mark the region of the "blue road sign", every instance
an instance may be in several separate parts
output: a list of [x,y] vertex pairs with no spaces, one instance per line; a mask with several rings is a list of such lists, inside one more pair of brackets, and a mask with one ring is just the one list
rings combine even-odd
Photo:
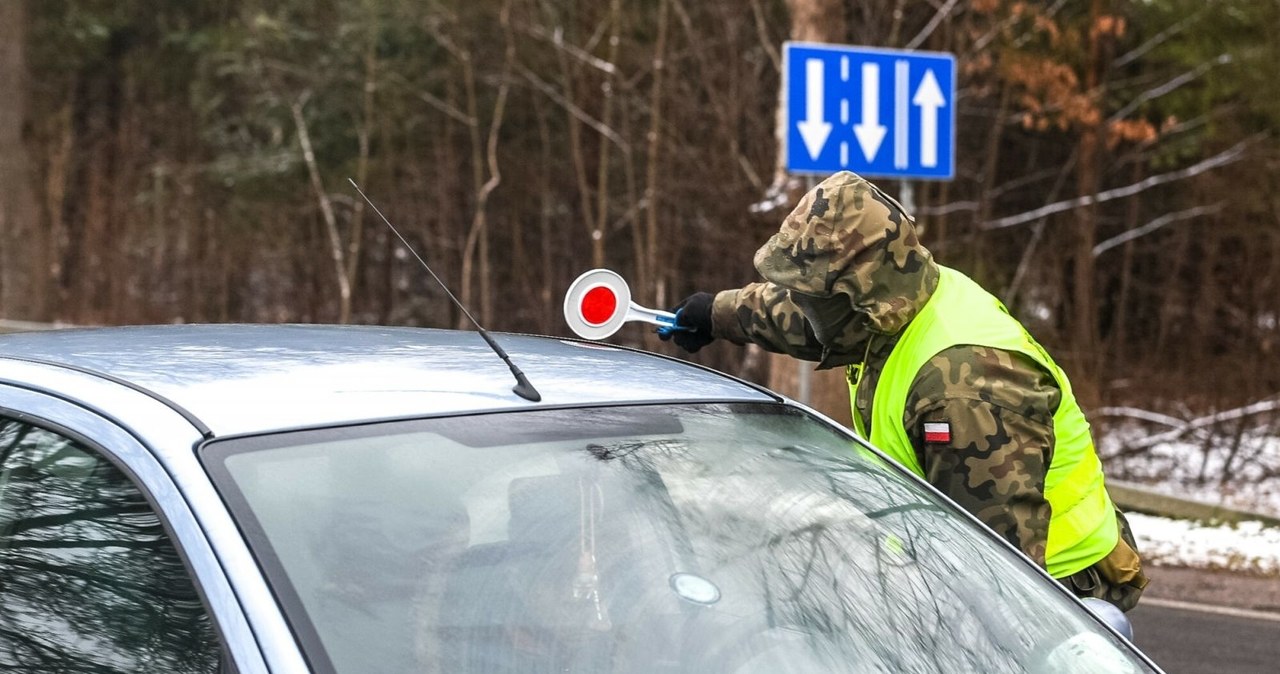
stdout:
[[846,46],[788,42],[784,46],[785,133],[787,170],[796,173],[830,173],[847,169],[865,176],[949,180],[954,177],[955,59],[947,53],[855,48]]

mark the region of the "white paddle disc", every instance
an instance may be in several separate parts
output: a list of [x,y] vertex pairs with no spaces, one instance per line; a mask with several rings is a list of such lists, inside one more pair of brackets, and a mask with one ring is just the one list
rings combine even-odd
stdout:
[[570,286],[565,295],[563,308],[566,322],[575,333],[585,339],[598,340],[607,338],[615,333],[628,321],[642,321],[661,326],[673,326],[676,320],[673,313],[645,308],[632,302],[629,287],[624,279],[617,273],[607,269],[594,269],[579,276]]

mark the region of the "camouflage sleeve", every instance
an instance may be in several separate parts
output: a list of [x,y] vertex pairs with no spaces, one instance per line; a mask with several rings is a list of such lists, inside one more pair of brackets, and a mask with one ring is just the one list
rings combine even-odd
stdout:
[[[913,384],[903,421],[927,480],[1043,567],[1051,509],[1044,495],[1045,477],[1053,455],[1054,443],[1053,417],[1062,395],[1051,375],[1023,355],[983,347],[959,346],[938,353],[922,368]],[[950,441],[925,441],[923,429],[926,422],[948,424]]]
[[754,343],[768,351],[786,354],[803,360],[818,361],[822,355],[822,348],[799,307],[792,302],[787,290],[771,283],[754,283],[739,289],[722,291],[716,295],[712,312],[713,334],[739,345]]
[[773,283],[765,282],[718,293],[713,304],[712,319],[714,335],[738,344],[754,343],[771,352],[786,354],[802,360],[817,361],[819,369],[841,366],[860,361],[865,357],[867,340],[870,335],[868,315],[855,311],[847,296],[817,297],[786,289]]

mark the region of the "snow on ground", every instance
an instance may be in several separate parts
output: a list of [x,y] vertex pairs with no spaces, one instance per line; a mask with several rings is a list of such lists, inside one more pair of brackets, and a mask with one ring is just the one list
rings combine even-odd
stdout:
[[[1108,478],[1136,483],[1155,492],[1280,518],[1280,439],[1273,428],[1257,428],[1223,437],[1199,433],[1156,444],[1137,453],[1131,450],[1153,435],[1150,428],[1135,423],[1118,426],[1100,434],[1098,447],[1105,464]],[[1214,525],[1135,514],[1128,515],[1144,559],[1159,564],[1242,571],[1280,575],[1280,528],[1245,521],[1237,525]]]
[[1272,575],[1280,574],[1280,528],[1264,526],[1257,522],[1243,522],[1236,526],[1210,526],[1192,522],[1132,513],[1127,515],[1136,537],[1139,549],[1145,561],[1156,564],[1239,571]]
[[1107,431],[1099,439],[1099,452],[1106,466],[1108,477],[1139,483],[1158,492],[1208,503],[1280,517],[1280,437],[1268,432],[1241,433],[1239,437],[1194,437],[1160,443],[1139,452],[1124,449],[1140,443],[1146,434],[1135,424]]

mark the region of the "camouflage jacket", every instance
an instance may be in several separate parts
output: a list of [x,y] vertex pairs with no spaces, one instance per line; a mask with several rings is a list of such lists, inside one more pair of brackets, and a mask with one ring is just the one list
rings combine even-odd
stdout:
[[[902,329],[915,317],[937,287],[939,271],[928,250],[919,241],[912,221],[899,204],[861,177],[845,171],[830,177],[805,196],[770,240],[755,254],[755,265],[766,281],[716,295],[712,319],[715,336],[740,344],[754,343],[767,350],[817,362],[819,368],[861,364],[861,381],[855,406],[866,428],[870,429],[871,403],[880,373]],[[1045,477],[1054,451],[1053,414],[1062,395],[1051,374],[1021,355],[992,349],[962,346],[950,348],[934,356],[920,371],[911,385],[903,421],[927,480],[1043,566],[1051,510],[1044,496]],[[923,422],[948,420],[953,440],[949,445],[923,443]]]
[[[903,423],[928,481],[1044,567],[1050,508],[1044,496],[1044,480],[1054,450],[1053,414],[1062,395],[1051,375],[1022,355],[978,347],[954,347],[937,354],[923,367],[911,385]],[[768,350],[831,366],[861,364],[861,378],[855,407],[866,430],[871,428],[871,403],[880,375],[898,335],[868,334],[848,345],[825,345],[815,339],[803,311],[787,299],[785,290],[771,284],[754,284],[739,290],[725,291],[717,295],[713,320],[717,335],[738,343],[755,343]],[[953,434],[949,445],[923,443],[922,430],[925,421],[948,421]]]

